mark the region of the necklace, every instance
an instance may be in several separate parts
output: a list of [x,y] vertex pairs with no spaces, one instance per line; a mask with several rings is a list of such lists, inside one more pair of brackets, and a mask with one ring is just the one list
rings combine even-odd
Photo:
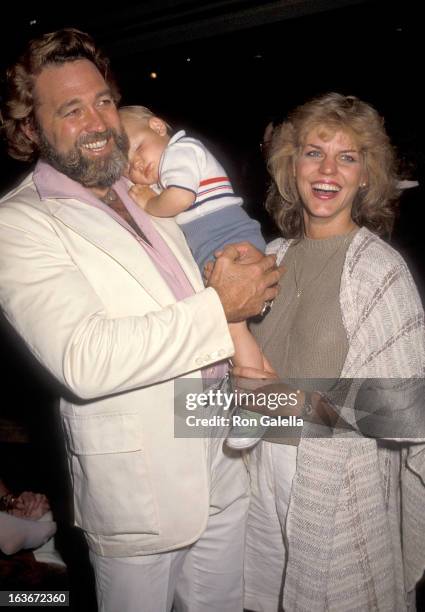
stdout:
[[[352,234],[352,232],[346,235],[344,239],[339,243],[337,247],[326,260],[324,264],[320,269],[318,273],[306,282],[302,288],[299,281],[299,276],[297,272],[297,259],[296,255],[297,251],[295,249],[294,256],[293,264],[294,274],[294,278],[297,300],[301,297],[306,286],[310,286],[317,281],[326,269],[330,263],[337,254],[346,245],[349,238]],[[301,242],[301,249],[303,246]]]

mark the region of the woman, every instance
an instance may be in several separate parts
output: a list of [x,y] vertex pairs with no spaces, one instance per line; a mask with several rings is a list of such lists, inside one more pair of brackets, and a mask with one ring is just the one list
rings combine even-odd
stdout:
[[[393,152],[379,115],[371,106],[357,99],[332,93],[313,100],[295,110],[275,132],[268,165],[275,183],[266,205],[285,237],[269,245],[287,269],[278,298],[267,318],[251,328],[265,354],[281,378],[310,379],[310,390],[318,387],[311,379],[423,377],[425,368],[424,316],[414,283],[401,257],[377,236],[391,231],[396,187]],[[425,565],[425,520],[424,516],[425,444],[368,438],[358,434],[318,439],[307,437],[305,426],[298,447],[288,444],[288,439],[270,438],[259,443],[250,455],[252,498],[248,528],[246,562],[246,606],[249,610],[276,612],[283,602],[284,611],[315,610],[351,611],[382,610],[400,612],[414,605],[414,590]],[[326,391],[326,379],[319,386]]]

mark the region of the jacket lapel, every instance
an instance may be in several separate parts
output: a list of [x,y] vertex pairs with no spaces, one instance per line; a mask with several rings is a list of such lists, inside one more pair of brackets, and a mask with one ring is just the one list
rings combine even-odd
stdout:
[[174,219],[166,218],[152,217],[151,219],[155,227],[175,256],[195,291],[200,291],[205,287],[199,270],[194,260],[183,233]]
[[[42,202],[49,208],[52,215],[63,223],[69,228],[114,259],[127,270],[161,307],[169,304],[175,301],[173,294],[145,250],[131,233],[106,213],[99,209],[80,202],[76,200],[68,199],[65,203],[49,200]],[[166,240],[180,261],[181,257],[180,251],[175,246],[170,244],[172,236],[168,236]]]

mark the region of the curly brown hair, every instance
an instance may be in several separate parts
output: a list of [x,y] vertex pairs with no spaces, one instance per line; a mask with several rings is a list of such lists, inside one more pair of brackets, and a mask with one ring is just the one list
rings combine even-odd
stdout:
[[118,103],[120,96],[116,85],[109,69],[109,61],[97,47],[90,35],[73,28],[67,28],[43,35],[29,42],[28,47],[15,64],[7,70],[6,75],[4,103],[1,110],[2,128],[7,142],[9,156],[22,161],[32,161],[37,154],[37,145],[28,138],[22,129],[23,123],[34,121],[34,86],[36,78],[47,65],[58,65],[82,59],[87,59],[95,65],[111,89],[114,100]]
[[359,147],[367,176],[367,186],[357,192],[352,209],[352,218],[357,225],[366,227],[379,235],[390,235],[393,226],[395,213],[394,204],[398,196],[395,153],[385,129],[383,119],[371,105],[353,96],[347,96],[337,93],[329,93],[313,99],[295,109],[282,124],[275,129],[268,159],[268,168],[273,180],[267,196],[266,207],[284,236],[288,238],[301,238],[304,233],[303,207],[298,191],[294,174],[294,164],[304,145],[308,134],[313,128],[322,127],[331,133],[342,131],[350,135]]

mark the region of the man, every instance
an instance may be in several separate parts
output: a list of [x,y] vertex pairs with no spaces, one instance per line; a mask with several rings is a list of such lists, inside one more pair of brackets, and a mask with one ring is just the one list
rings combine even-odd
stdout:
[[152,219],[131,202],[121,173],[126,163],[127,142],[116,110],[116,92],[108,77],[107,64],[88,35],[69,28],[32,41],[18,63],[8,73],[9,94],[5,102],[4,125],[11,155],[19,159],[40,158],[33,172],[5,198],[0,209],[0,300],[6,315],[36,356],[69,391],[60,403],[75,497],[75,522],[85,531],[95,572],[100,611],[160,612],[172,609],[215,612],[242,610],[242,556],[247,497],[246,475],[240,458],[224,456],[221,440],[174,438],[174,378],[218,376],[223,367],[212,365],[234,353],[226,322],[240,321],[259,313],[266,302],[276,296],[279,277],[273,258],[263,257],[247,245],[228,248],[217,261],[206,289],[178,227],[171,219]]

